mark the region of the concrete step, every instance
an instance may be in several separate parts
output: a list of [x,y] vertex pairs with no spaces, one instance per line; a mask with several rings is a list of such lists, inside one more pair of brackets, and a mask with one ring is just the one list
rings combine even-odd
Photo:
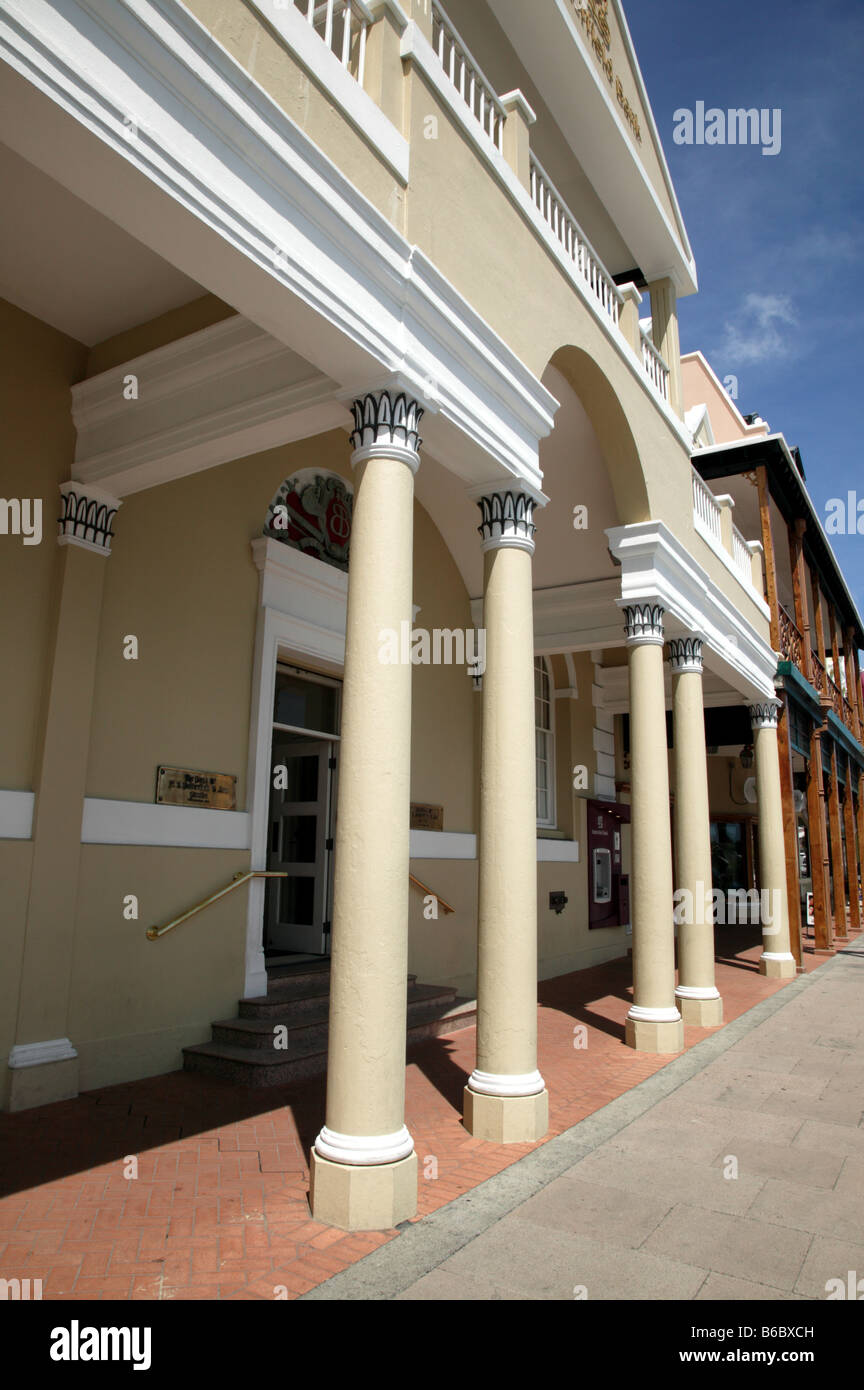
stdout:
[[[185,1070],[208,1074],[255,1089],[288,1084],[321,1074],[326,1070],[327,1047],[326,1030],[323,1037],[313,1028],[301,1027],[290,1040],[290,1050],[277,1050],[250,1038],[249,1031],[244,1032],[243,1041],[216,1041],[183,1049]],[[408,1048],[430,1038],[473,1026],[476,1018],[476,1001],[454,998],[454,991],[432,986],[417,986],[430,992],[425,999],[416,998],[410,1006],[406,1041]],[[262,1025],[267,1031],[267,1041],[272,1040],[272,1024],[266,1020],[233,1020],[234,1025],[242,1022]],[[443,1008],[443,994],[453,1000],[449,1008]]]
[[[213,1024],[213,1041],[290,1053],[292,1040],[308,1035],[326,1036],[329,1010],[329,995],[317,995],[280,1002],[277,1008],[267,1007],[266,1012],[249,1014],[244,1012],[241,1000],[241,1014],[239,1018],[219,1021]],[[451,1006],[456,996],[455,990],[444,987],[422,986],[413,983],[408,986],[408,1013],[409,1023],[419,1006],[439,1005],[445,1010]],[[274,1031],[278,1026],[286,1029],[287,1048],[273,1049]]]

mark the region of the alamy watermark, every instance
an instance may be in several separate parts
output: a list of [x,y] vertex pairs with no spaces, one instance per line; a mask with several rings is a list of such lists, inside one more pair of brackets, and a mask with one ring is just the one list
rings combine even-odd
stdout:
[[781,889],[750,889],[709,890],[699,881],[695,892],[686,888],[679,888],[673,892],[673,922],[677,925],[692,925],[712,922],[716,925],[761,924],[766,936],[779,932],[782,907]]
[[780,108],[738,108],[734,109],[706,108],[704,101],[698,101],[694,110],[679,108],[674,113],[673,141],[679,145],[761,145],[762,156],[774,156],[780,153],[782,144],[782,114]]
[[826,515],[825,530],[827,535],[864,535],[864,496],[859,500],[856,492],[848,490],[846,498],[829,498],[825,504]]
[[7,535],[21,536],[23,545],[39,545],[42,539],[42,498],[0,498],[0,536]]
[[413,627],[409,621],[402,621],[398,631],[392,628],[382,629],[379,633],[378,661],[384,665],[465,665],[473,676],[478,677],[484,674],[486,662],[486,629],[426,629]]

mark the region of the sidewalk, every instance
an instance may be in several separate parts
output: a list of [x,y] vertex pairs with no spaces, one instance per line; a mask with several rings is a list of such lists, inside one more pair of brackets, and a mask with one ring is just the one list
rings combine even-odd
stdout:
[[827,1280],[864,1277],[864,947],[854,943],[813,975],[803,976],[634,1090],[369,1258],[305,1297],[314,1299],[489,1300],[825,1300]]
[[[324,1118],[324,1078],[283,1089],[255,1093],[227,1082],[179,1072],[82,1095],[74,1100],[0,1118],[0,1190],[11,1194],[0,1202],[0,1277],[42,1279],[44,1299],[274,1299],[274,1288],[294,1299],[388,1243],[401,1246],[408,1231],[346,1234],[311,1220],[307,1203],[309,1151]],[[419,1217],[436,1212],[533,1153],[544,1154],[561,1133],[659,1073],[669,1073],[670,1058],[635,1053],[623,1043],[624,1020],[631,998],[629,959],[624,959],[540,985],[539,1061],[551,1095],[550,1135],[541,1145],[490,1146],[467,1135],[460,1122],[462,1090],[474,1063],[474,1029],[431,1040],[411,1050],[406,1075],[406,1122],[415,1139],[421,1172]],[[765,980],[755,967],[760,947],[750,934],[726,928],[716,973],[729,1021],[796,984]],[[684,1046],[705,1045],[706,1031],[687,1027]],[[137,1158],[137,1179],[124,1176],[130,1157]],[[808,971],[820,962],[808,954]]]

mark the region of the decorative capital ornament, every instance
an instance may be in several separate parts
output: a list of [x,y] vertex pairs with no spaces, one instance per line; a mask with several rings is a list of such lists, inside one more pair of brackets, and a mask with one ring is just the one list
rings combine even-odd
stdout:
[[485,494],[476,499],[483,518],[477,532],[482,536],[482,552],[502,548],[522,548],[532,555],[535,549],[534,538],[536,529],[533,522],[534,499],[524,492],[507,490]]
[[768,700],[748,707],[752,730],[756,731],[762,729],[776,729],[778,725],[780,707],[779,702]]
[[626,639],[628,646],[643,645],[658,645],[662,647],[664,643],[663,620],[665,610],[660,603],[644,603],[624,606]]
[[702,639],[694,637],[669,639],[669,656],[671,669],[674,674],[692,673],[703,674],[703,663],[702,652],[703,644]]
[[122,502],[97,487],[83,483],[71,481],[60,485],[61,501],[61,514],[58,520],[58,545],[75,545],[108,556],[111,550],[113,520]]
[[351,460],[353,467],[371,457],[387,456],[406,463],[415,473],[420,464],[419,451],[422,441],[418,430],[424,411],[417,401],[405,395],[382,391],[367,394],[351,403],[356,427],[350,437],[354,452]]

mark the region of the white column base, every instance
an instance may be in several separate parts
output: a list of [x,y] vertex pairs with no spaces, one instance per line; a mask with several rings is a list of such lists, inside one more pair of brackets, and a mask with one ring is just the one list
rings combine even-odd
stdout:
[[723,1024],[723,1004],[719,992],[715,986],[706,987],[678,985],[675,992],[679,1004],[682,1020],[687,1025],[702,1027],[715,1027]]
[[394,1163],[408,1158],[414,1151],[413,1139],[404,1124],[398,1131],[391,1134],[374,1136],[357,1136],[347,1135],[328,1129],[325,1124],[315,1142],[314,1149],[317,1154],[333,1163],[361,1166],[371,1166]]
[[469,1089],[478,1094],[505,1097],[533,1096],[545,1090],[545,1083],[540,1073],[536,1070],[530,1073],[509,1075],[488,1073],[475,1069],[470,1076],[467,1084]]
[[660,1054],[671,1054],[683,1051],[683,1022],[678,1007],[658,1008],[632,1005],[625,1023],[625,1040],[627,1045],[638,1051]]

